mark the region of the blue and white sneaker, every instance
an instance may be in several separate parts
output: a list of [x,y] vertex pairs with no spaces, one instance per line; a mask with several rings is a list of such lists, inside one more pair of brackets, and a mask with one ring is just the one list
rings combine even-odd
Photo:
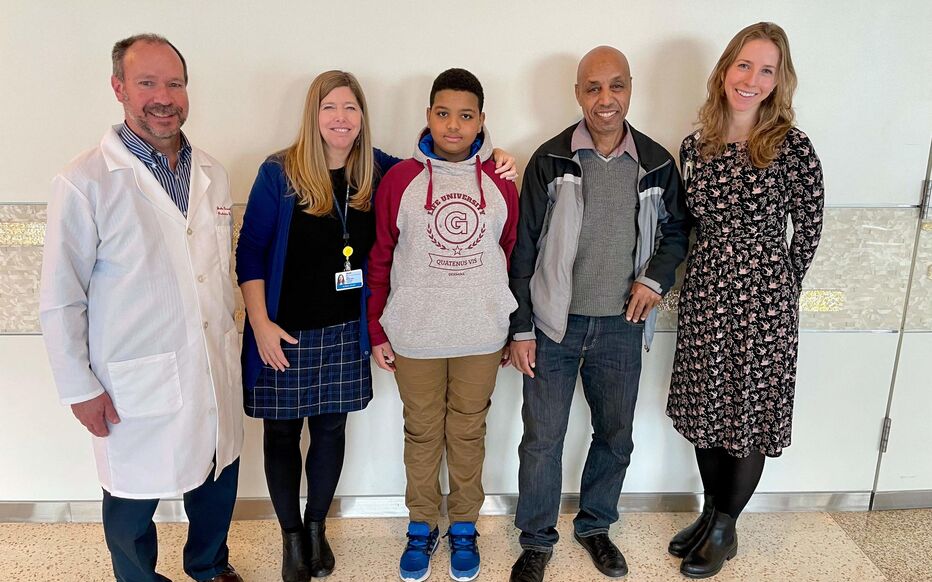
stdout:
[[473,580],[479,575],[480,565],[480,558],[477,545],[477,539],[479,535],[475,528],[475,524],[471,522],[453,522],[444,537],[449,537],[450,553],[450,577],[457,582],[467,582]]
[[439,539],[439,529],[435,527],[432,532],[426,522],[410,522],[407,533],[408,541],[405,550],[400,559],[399,573],[401,578],[404,582],[422,582],[428,578],[431,572],[430,561],[433,554],[438,547]]

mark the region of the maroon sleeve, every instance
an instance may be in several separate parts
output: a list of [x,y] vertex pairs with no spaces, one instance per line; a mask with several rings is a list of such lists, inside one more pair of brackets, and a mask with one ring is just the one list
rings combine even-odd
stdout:
[[518,212],[518,192],[515,183],[501,177],[494,172],[495,168],[494,161],[490,165],[488,161],[484,166],[484,171],[493,181],[504,199],[506,205],[507,213],[506,221],[501,235],[499,243],[505,254],[508,268],[510,268],[510,262],[511,254],[516,242],[517,234]]
[[370,292],[367,307],[368,326],[371,346],[376,346],[389,341],[379,321],[385,307],[390,290],[390,278],[394,249],[398,242],[399,232],[397,225],[398,212],[403,194],[411,180],[423,170],[423,166],[413,160],[407,160],[394,166],[382,179],[377,191],[375,206],[375,217],[376,239],[368,258],[368,285]]

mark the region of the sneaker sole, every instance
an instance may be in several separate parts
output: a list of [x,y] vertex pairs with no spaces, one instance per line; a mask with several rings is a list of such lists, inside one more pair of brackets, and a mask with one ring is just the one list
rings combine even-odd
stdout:
[[428,562],[427,569],[425,573],[419,577],[415,577],[411,576],[407,577],[399,572],[400,579],[404,582],[423,582],[429,578],[431,574],[431,566],[430,561],[435,553],[439,546],[439,537],[435,542],[430,552],[430,558]]
[[477,567],[476,571],[471,574],[466,574],[461,576],[457,576],[454,572],[451,565],[449,572],[450,578],[458,582],[469,582],[476,579],[480,572],[480,568]]
[[400,579],[404,582],[423,582],[429,578],[431,574],[431,568],[429,563],[426,572],[420,577],[414,578],[416,577],[406,577],[400,574]]

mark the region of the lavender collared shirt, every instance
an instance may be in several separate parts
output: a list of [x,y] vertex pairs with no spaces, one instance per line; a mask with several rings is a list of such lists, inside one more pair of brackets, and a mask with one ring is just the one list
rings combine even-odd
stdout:
[[571,138],[571,149],[574,153],[582,149],[590,149],[606,161],[626,153],[637,163],[638,157],[632,133],[629,125],[626,120],[624,123],[624,135],[618,146],[607,156],[602,155],[596,148],[590,133],[586,125],[585,118],[579,122]]

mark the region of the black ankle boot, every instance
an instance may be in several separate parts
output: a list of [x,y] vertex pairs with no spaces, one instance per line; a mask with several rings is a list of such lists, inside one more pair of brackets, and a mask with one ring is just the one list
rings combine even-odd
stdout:
[[704,495],[703,509],[699,517],[691,524],[677,533],[671,540],[668,547],[668,552],[672,555],[679,558],[684,558],[689,552],[700,540],[710,520],[714,507],[713,498],[709,495]]
[[714,509],[709,523],[702,537],[697,544],[686,556],[681,565],[681,573],[690,578],[699,579],[713,576],[721,570],[725,562],[736,556],[737,552],[737,536],[735,527],[736,519],[727,514]]
[[283,582],[309,582],[311,578],[311,574],[308,569],[305,551],[305,536],[303,531],[300,530],[296,532],[289,532],[282,531],[283,543],[282,572],[282,578]]
[[327,576],[333,571],[335,564],[335,559],[332,551],[325,534],[325,521],[307,521],[306,528],[308,549],[307,553],[309,569],[312,576],[318,578]]

